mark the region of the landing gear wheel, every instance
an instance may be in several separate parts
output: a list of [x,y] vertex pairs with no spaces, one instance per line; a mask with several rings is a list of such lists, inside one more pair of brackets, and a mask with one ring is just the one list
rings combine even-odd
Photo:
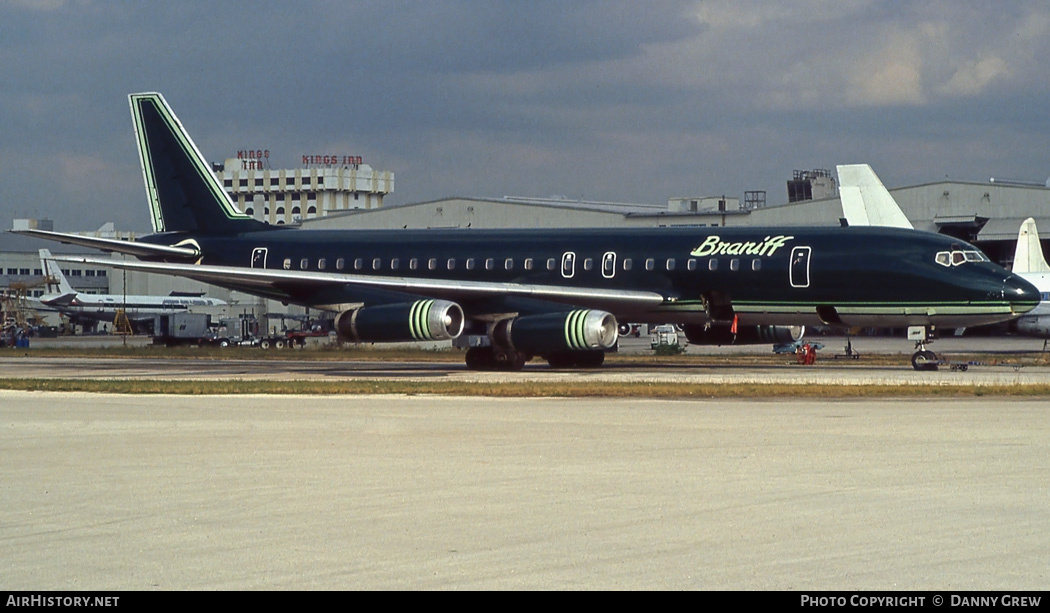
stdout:
[[571,352],[557,352],[546,356],[547,361],[551,368],[559,369],[576,367],[576,362],[574,357]]
[[490,370],[493,368],[494,358],[491,348],[487,347],[472,347],[467,350],[465,360],[467,368],[471,370]]
[[938,358],[934,352],[926,350],[922,350],[913,354],[912,359],[913,368],[918,371],[934,371],[938,370]]
[[577,353],[576,364],[582,368],[598,368],[604,363],[605,355],[605,351],[582,351]]
[[551,368],[559,369],[566,368],[598,368],[604,363],[605,355],[605,351],[562,351],[549,354],[546,358]]
[[507,352],[496,350],[490,347],[472,347],[467,350],[465,358],[466,365],[470,370],[489,371],[495,370],[500,371],[521,371],[530,356],[514,351]]

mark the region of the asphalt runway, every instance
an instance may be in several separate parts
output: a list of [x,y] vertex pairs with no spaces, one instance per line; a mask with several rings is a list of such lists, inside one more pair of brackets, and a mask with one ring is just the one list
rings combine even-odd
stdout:
[[502,589],[1043,590],[1047,583],[1046,551],[1050,551],[1050,421],[1046,402],[1017,400],[765,401],[695,401],[262,396],[122,396],[73,393],[0,392],[0,574],[5,588],[15,590]]

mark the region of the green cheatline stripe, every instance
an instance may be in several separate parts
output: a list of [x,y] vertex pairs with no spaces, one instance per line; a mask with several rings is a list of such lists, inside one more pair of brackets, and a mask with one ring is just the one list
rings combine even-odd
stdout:
[[430,332],[429,327],[427,323],[430,311],[435,301],[431,299],[417,301],[411,306],[409,318],[410,332],[414,340],[421,341],[429,341],[434,339]]
[[[966,301],[956,300],[958,301],[913,301],[909,302],[903,301],[836,301],[833,305],[858,306],[932,306],[955,305],[998,305],[1021,304],[1038,304],[1038,301],[1020,302],[1003,300]],[[821,306],[830,304],[828,300],[816,301],[800,301],[778,300],[765,301],[749,300],[732,300],[734,306],[740,305],[773,306],[779,305],[784,306]],[[668,307],[683,306],[691,307],[704,305],[702,301],[696,300],[681,300],[664,306]]]
[[[155,179],[152,170],[152,160],[147,158],[142,165],[145,180],[147,188],[150,207],[153,220],[153,227],[156,232],[161,232],[166,229],[163,223],[163,219],[155,189]],[[141,117],[141,111],[138,103],[132,105],[136,130],[139,141],[138,145],[142,153],[149,151],[148,142]]]
[[[1012,312],[1013,307],[1029,305],[1034,303],[986,302],[958,302],[909,303],[871,302],[836,303],[832,305],[840,312],[894,312],[904,309],[916,309],[921,310],[932,309],[939,313],[987,313]],[[738,312],[753,312],[757,311],[774,312],[795,312],[801,309],[814,309],[819,306],[827,306],[829,302],[785,302],[769,303],[747,302],[733,302],[733,309]],[[661,306],[656,310],[671,311],[701,312],[705,310],[701,303],[676,303]]]

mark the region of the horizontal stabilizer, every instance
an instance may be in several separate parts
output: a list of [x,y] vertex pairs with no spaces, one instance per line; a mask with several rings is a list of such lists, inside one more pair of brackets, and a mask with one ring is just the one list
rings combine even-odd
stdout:
[[840,198],[845,218],[849,226],[875,226],[914,229],[912,225],[871,167],[865,163],[854,165],[840,165],[836,167],[838,173]]
[[93,237],[39,230],[11,230],[12,233],[55,241],[65,244],[70,244],[99,249],[104,251],[122,253],[142,257],[152,257],[175,258],[187,260],[194,260],[200,257],[200,252],[196,248],[167,246],[154,244]]
[[1017,273],[1050,273],[1050,267],[1047,263],[1043,254],[1036,224],[1034,218],[1028,218],[1021,225],[1015,250],[1012,272]]

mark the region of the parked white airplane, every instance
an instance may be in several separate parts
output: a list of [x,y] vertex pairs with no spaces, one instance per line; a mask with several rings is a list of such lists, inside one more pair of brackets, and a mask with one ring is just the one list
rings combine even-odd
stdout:
[[75,291],[48,249],[40,249],[39,254],[47,285],[47,293],[39,298],[42,304],[59,312],[76,323],[91,322],[113,323],[119,310],[123,309],[130,322],[151,322],[156,315],[170,314],[185,311],[191,307],[221,306],[227,304],[222,300],[195,295],[147,295],[91,294]]
[[1039,290],[1041,300],[1036,308],[1015,320],[1014,329],[1020,334],[1042,338],[1050,340],[1050,268],[1043,254],[1035,220],[1029,217],[1021,225],[1016,246],[1012,271],[1031,283]]

